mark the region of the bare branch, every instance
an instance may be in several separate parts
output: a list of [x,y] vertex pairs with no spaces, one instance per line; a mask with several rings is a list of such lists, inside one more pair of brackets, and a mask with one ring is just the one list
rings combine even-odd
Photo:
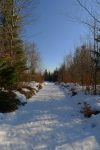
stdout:
[[68,18],[67,17],[67,21],[75,23],[79,23],[84,24],[91,28],[95,28],[93,27],[95,26],[90,23],[88,22],[90,21],[85,21],[81,19],[79,18],[81,17],[72,17],[71,15],[67,14],[66,14]]
[[90,11],[87,7],[80,2],[80,0],[76,0],[83,9],[95,20],[99,23],[100,23],[100,22]]

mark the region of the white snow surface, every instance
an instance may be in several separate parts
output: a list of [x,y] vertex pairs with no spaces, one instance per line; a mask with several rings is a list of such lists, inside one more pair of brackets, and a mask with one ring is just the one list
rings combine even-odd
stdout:
[[[97,96],[85,95],[80,92],[78,95],[72,97],[66,93],[66,88],[62,88],[62,87],[53,83],[47,83],[49,84],[44,84],[44,87],[34,96],[30,99],[29,99],[27,104],[16,111],[16,112],[5,114],[0,113],[0,150],[100,150],[100,114],[96,115],[94,115],[90,118],[84,118],[83,114],[80,113],[80,109],[82,105],[83,101],[89,100],[87,101],[89,102],[92,98],[92,105],[94,100],[94,104],[96,107],[95,103],[98,102],[97,104],[100,110],[100,96]],[[77,103],[81,102],[81,104],[80,105]]]
[[26,88],[22,88],[22,91],[29,92],[31,91]]
[[15,95],[16,93],[16,98],[17,98],[21,101],[19,102],[23,102],[22,103],[27,101],[27,100],[24,94],[22,94],[18,91],[14,91]]

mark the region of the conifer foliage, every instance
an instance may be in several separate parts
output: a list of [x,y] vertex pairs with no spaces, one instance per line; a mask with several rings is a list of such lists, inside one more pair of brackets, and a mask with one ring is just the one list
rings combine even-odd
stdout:
[[19,37],[20,32],[20,28],[21,18],[17,13],[16,8],[17,7],[15,4],[14,0],[1,0],[0,3],[0,87],[9,88],[17,82],[18,82],[20,78],[20,74],[25,70],[25,64],[24,53],[23,49],[22,42]]

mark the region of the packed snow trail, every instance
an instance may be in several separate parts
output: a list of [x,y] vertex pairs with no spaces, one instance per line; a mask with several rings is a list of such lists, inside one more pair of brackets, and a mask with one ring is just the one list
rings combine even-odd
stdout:
[[100,150],[100,142],[91,131],[89,126],[87,125],[86,124],[87,119],[82,118],[82,116],[79,112],[77,106],[76,108],[76,103],[73,98],[68,95],[67,95],[66,91],[59,86],[52,83],[48,83],[50,84],[45,85],[43,89],[29,100],[28,104],[13,113],[1,115],[0,122],[0,150]]

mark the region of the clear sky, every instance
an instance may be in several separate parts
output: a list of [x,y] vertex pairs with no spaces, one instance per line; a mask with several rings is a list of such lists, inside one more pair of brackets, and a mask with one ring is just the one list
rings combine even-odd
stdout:
[[36,23],[32,23],[35,24],[26,29],[26,33],[28,33],[29,37],[26,38],[30,41],[34,41],[36,43],[39,50],[44,68],[46,68],[52,71],[54,69],[60,65],[63,60],[64,55],[68,54],[71,51],[73,51],[74,47],[78,45],[80,41],[80,37],[83,37],[86,33],[86,28],[84,25],[77,23],[69,21],[68,15],[69,16],[77,16],[77,15],[81,17],[81,13],[82,9],[81,10],[75,1],[76,0],[40,0],[40,3],[36,9],[37,13],[36,15],[39,16]]

